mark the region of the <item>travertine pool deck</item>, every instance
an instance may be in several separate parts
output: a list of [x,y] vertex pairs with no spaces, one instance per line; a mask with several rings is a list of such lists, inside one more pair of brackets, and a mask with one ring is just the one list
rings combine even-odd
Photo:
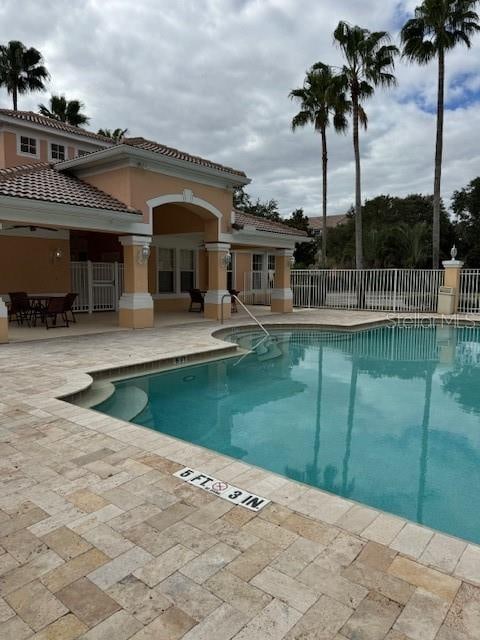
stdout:
[[[89,386],[89,372],[203,352],[217,353],[225,344],[210,335],[221,326],[206,321],[139,331],[121,331],[0,345],[0,639],[5,640],[41,639],[46,640],[176,640],[277,640],[344,640],[463,640],[480,638],[480,549],[476,546],[169,437],[55,399]],[[171,474],[187,464],[273,500],[271,504],[256,514],[175,479]],[[385,313],[312,311],[268,317],[272,323],[313,323],[351,327],[385,320]]]

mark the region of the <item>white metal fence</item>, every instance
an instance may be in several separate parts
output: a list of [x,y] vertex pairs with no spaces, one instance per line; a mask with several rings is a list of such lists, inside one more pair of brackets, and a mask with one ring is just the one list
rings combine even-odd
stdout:
[[438,290],[443,283],[444,270],[382,269],[351,270],[339,269],[323,270],[292,270],[292,285],[294,306],[310,308],[328,308],[396,311],[420,311],[431,312],[436,311]]
[[123,291],[123,263],[114,263],[85,261],[83,262],[71,262],[71,290],[78,294],[74,307],[75,312],[112,311],[118,309],[118,301]]
[[480,313],[480,269],[462,269],[460,276],[459,312],[467,313]]

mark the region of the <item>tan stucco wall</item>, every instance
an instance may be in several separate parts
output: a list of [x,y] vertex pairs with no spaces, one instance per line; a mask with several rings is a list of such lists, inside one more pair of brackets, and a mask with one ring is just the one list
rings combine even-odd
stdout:
[[49,142],[55,142],[59,144],[63,144],[66,148],[66,155],[68,159],[75,158],[77,148],[94,151],[98,146],[87,140],[84,142],[72,143],[71,138],[56,135],[53,131],[50,135],[45,132],[32,131],[18,126],[18,135],[23,135],[36,138],[40,153],[38,158],[33,156],[17,154],[17,134],[12,131],[4,131],[0,132],[0,168],[12,167],[25,164],[29,164],[49,161],[48,148]]
[[[221,230],[227,232],[230,227],[230,215],[233,204],[231,191],[178,178],[135,167],[127,167],[82,177],[82,179],[94,185],[144,213],[144,220],[147,221],[149,212],[147,201],[159,196],[171,194],[180,194],[186,189],[190,189],[196,197],[205,200],[218,209],[222,213]],[[205,216],[205,226],[206,240],[217,240],[217,224],[210,213],[203,209],[198,209],[199,215]]]
[[[64,293],[70,291],[70,273],[69,240],[31,238],[23,238],[11,236],[1,236],[0,241],[0,293],[7,293],[11,291],[25,291],[31,293]],[[53,259],[52,254],[57,247],[63,251],[63,257],[59,260]]]
[[204,232],[205,222],[198,214],[180,205],[172,204],[167,204],[154,209],[153,214],[153,231],[154,235],[165,234]]
[[182,298],[176,298],[154,299],[154,307],[155,311],[163,312],[172,311],[184,311],[189,309],[190,301],[190,297],[184,297]]
[[251,267],[252,261],[251,253],[235,253],[235,289],[242,291],[244,290],[244,274],[251,271]]

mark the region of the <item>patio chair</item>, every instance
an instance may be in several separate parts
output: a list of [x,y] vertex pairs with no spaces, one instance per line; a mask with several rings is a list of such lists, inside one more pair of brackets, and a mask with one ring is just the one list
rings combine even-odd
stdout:
[[237,313],[238,311],[236,298],[233,296],[239,296],[240,293],[241,292],[235,289],[229,289],[229,292],[231,296],[231,312],[233,313]]
[[[189,313],[196,310],[200,312],[204,312],[204,297],[199,289],[192,289],[189,291],[190,297],[190,302]],[[195,305],[199,305],[200,309],[194,309],[193,306]]]
[[29,327],[30,325],[32,313],[32,308],[26,292],[9,292],[10,303],[9,316],[12,321],[14,316],[18,325],[23,325],[25,321]]
[[66,307],[67,307],[66,311],[67,315],[69,312],[71,317],[71,322],[77,323],[76,322],[76,318],[73,310],[73,306],[75,301],[79,294],[71,292],[66,295]]
[[[43,313],[47,331],[50,328],[65,327],[69,327],[69,323],[67,315],[69,308],[67,296],[55,297],[50,298],[46,307]],[[59,315],[61,317],[65,324],[61,325],[57,324],[57,319]],[[51,325],[49,325],[49,320],[51,320]]]

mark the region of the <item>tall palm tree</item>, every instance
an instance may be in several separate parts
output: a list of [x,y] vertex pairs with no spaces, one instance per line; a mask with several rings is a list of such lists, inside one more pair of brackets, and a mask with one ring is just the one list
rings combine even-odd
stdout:
[[434,58],[438,58],[438,73],[437,116],[435,159],[432,244],[432,268],[438,268],[440,255],[440,218],[441,178],[443,147],[444,102],[445,66],[445,53],[461,43],[471,47],[471,36],[480,29],[478,22],[478,15],[474,10],[477,4],[477,0],[425,0],[415,9],[414,18],[407,21],[401,31],[401,39],[403,46],[403,56],[411,61],[425,66]]
[[349,93],[352,107],[353,133],[353,141],[355,160],[355,223],[356,269],[363,269],[363,255],[361,205],[361,177],[359,131],[359,125],[367,126],[367,117],[362,105],[363,101],[372,96],[377,86],[392,86],[397,82],[393,73],[395,57],[399,52],[397,47],[391,44],[388,31],[372,32],[358,26],[352,26],[341,20],[334,32],[334,40],[341,50],[345,59],[340,74],[340,83],[343,89]]
[[118,128],[114,130],[108,129],[99,129],[96,133],[110,139],[117,143],[121,141],[126,135],[128,131],[127,127],[124,129]]
[[78,100],[67,100],[65,96],[53,95],[50,98],[50,103],[49,108],[43,104],[39,104],[39,113],[43,115],[69,124],[75,126],[81,126],[89,122],[89,118],[83,113],[80,111],[84,108],[84,104]]
[[44,81],[48,79],[49,75],[47,70],[43,63],[43,58],[40,52],[36,49],[32,47],[28,48],[21,42],[12,40],[6,45],[0,45],[0,86],[5,86],[8,93],[12,95],[13,105],[13,110],[17,111],[18,101],[18,96],[32,91],[45,91]]
[[346,114],[349,110],[350,105],[344,93],[339,86],[338,80],[329,65],[318,62],[307,72],[303,87],[291,91],[289,97],[300,101],[300,110],[292,120],[292,131],[311,123],[321,136],[322,148],[322,194],[323,212],[322,245],[322,264],[326,267],[327,247],[327,167],[328,163],[327,142],[326,132],[332,118],[334,127],[337,132],[345,132],[348,125]]

